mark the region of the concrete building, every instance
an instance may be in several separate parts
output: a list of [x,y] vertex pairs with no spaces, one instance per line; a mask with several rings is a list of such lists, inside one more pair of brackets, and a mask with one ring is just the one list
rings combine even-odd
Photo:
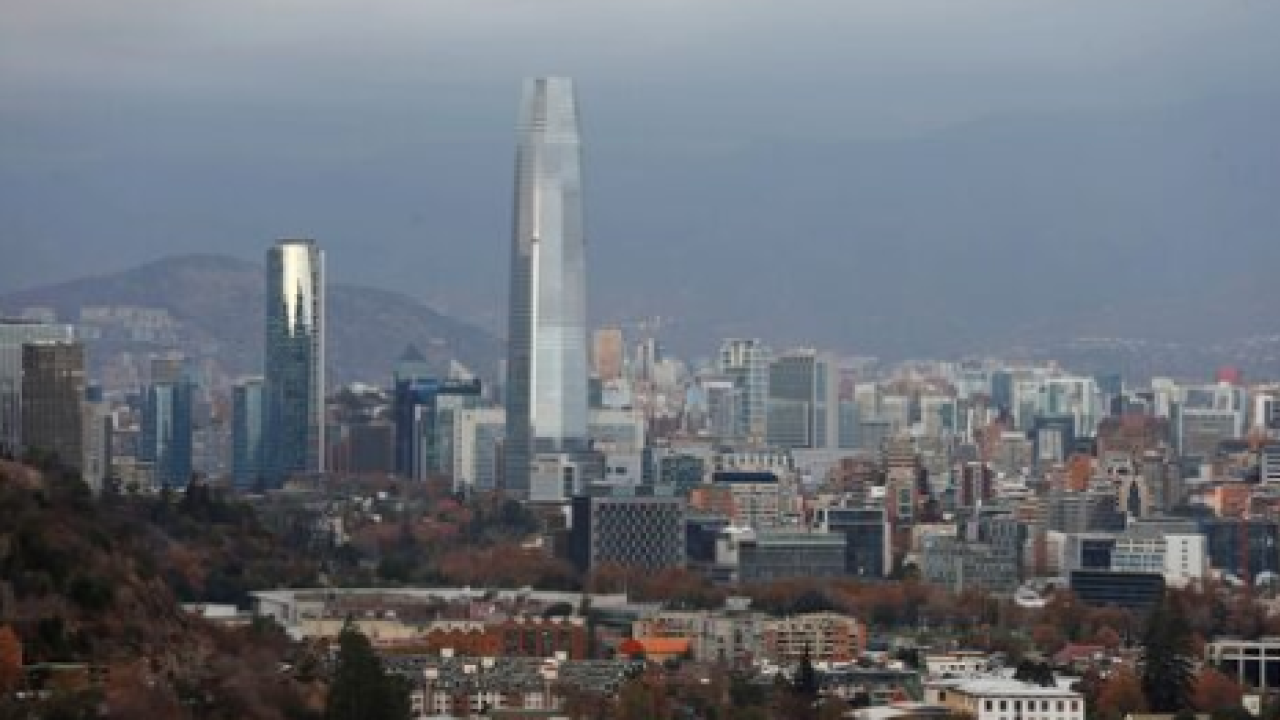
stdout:
[[0,451],[16,455],[22,451],[22,392],[23,344],[39,342],[71,343],[75,340],[74,328],[70,325],[39,322],[31,320],[0,318]]
[[743,584],[764,583],[787,578],[803,577],[810,578],[843,576],[845,572],[847,539],[844,534],[794,531],[763,531],[742,536],[737,543],[737,580]]
[[815,512],[815,525],[824,532],[844,534],[846,538],[846,571],[850,576],[866,578],[881,578],[887,576],[892,568],[892,544],[890,540],[890,528],[885,510],[877,508],[833,507],[820,509]]
[[1020,584],[1021,563],[1017,553],[997,544],[982,542],[969,542],[956,537],[934,536],[924,540],[921,555],[921,572],[923,577],[931,583],[946,587],[957,593],[970,589],[977,589],[996,594],[1012,594]]
[[767,621],[763,624],[763,651],[765,658],[774,663],[788,665],[795,663],[807,655],[813,662],[852,662],[861,656],[866,646],[866,628],[854,618],[829,612],[803,614]]
[[455,491],[485,491],[497,489],[502,468],[501,455],[506,426],[505,411],[501,408],[471,408],[459,411],[455,417],[453,427],[453,459],[452,478]]
[[1085,720],[1085,700],[1079,692],[1054,686],[1044,686],[1008,679],[958,679],[929,682],[925,688],[925,703],[949,706],[955,713],[978,720]]
[[594,335],[592,359],[595,376],[603,382],[622,379],[624,370],[625,342],[621,327],[614,325],[597,329]]
[[839,419],[838,414],[838,389],[832,376],[832,363],[814,349],[794,349],[777,355],[769,362],[766,439],[770,446],[784,448],[835,448],[838,444]]
[[1264,693],[1280,689],[1280,638],[1264,637],[1257,640],[1245,640],[1229,638],[1221,638],[1206,644],[1206,661],[1245,687],[1256,688]]
[[653,570],[685,567],[685,500],[669,496],[579,496],[572,499],[569,545],[570,559],[580,571],[587,572],[603,564],[616,564]]
[[745,667],[764,655],[764,626],[772,619],[765,614],[746,611],[746,605],[737,608],[729,607],[724,610],[708,611],[664,611],[652,617],[636,621],[633,625],[632,637],[679,637],[690,639],[694,659],[701,662],[725,663],[737,667]]
[[713,473],[710,487],[694,489],[695,494],[700,491],[710,494],[718,493],[727,496],[728,505],[713,503],[705,509],[721,512],[740,524],[756,528],[774,527],[780,524],[785,501],[783,485],[778,476],[771,472],[722,471]]
[[75,342],[37,342],[22,345],[21,436],[24,451],[36,450],[55,454],[63,464],[80,470],[84,459],[83,404],[86,398],[85,354],[83,345]]
[[738,415],[734,434],[741,439],[763,441],[767,431],[768,371],[768,350],[759,339],[726,339],[721,346],[718,358],[718,370],[721,375],[730,378],[738,392]]

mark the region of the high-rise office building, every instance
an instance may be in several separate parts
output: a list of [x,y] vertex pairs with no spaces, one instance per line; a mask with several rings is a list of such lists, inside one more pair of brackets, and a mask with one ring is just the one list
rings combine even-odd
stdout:
[[177,380],[153,383],[146,388],[139,459],[152,463],[155,484],[162,487],[181,488],[187,486],[192,474],[194,384],[180,376]]
[[24,450],[54,453],[62,464],[78,468],[83,464],[83,404],[86,398],[85,355],[83,344],[74,342],[37,342],[22,345],[21,434]]
[[264,421],[265,417],[264,384],[262,378],[247,378],[240,381],[233,387],[232,400],[232,441],[233,451],[232,472],[235,488],[242,490],[254,489],[263,481],[265,470]]
[[588,378],[585,318],[586,300],[583,210],[578,114],[571,80],[552,77],[526,81],[518,133],[509,305],[506,401],[505,490],[515,495],[528,494],[532,461],[540,453],[579,453],[587,448]]
[[595,374],[601,381],[612,381],[622,378],[624,368],[625,342],[622,329],[616,325],[601,328],[595,331],[593,346],[593,363]]
[[103,490],[112,474],[112,450],[114,431],[114,420],[108,403],[104,401],[101,386],[91,385],[86,388],[85,400],[82,404],[82,421],[83,437],[81,474],[84,481],[93,492],[97,493]]
[[718,367],[720,373],[732,380],[739,393],[737,434],[744,438],[763,440],[766,434],[768,386],[768,351],[759,339],[729,339],[724,341],[720,349]]
[[31,320],[0,318],[0,453],[18,454],[22,449],[21,429],[23,344],[35,342],[73,342],[74,330],[71,325],[43,323]]
[[767,414],[767,440],[771,446],[790,448],[833,448],[838,446],[838,393],[831,377],[831,362],[813,349],[796,349],[780,354],[769,363]]
[[287,239],[279,241],[267,252],[265,366],[264,390],[265,400],[264,446],[266,450],[264,479],[269,486],[278,486],[291,476],[324,472],[325,310],[325,288],[323,254],[314,240]]

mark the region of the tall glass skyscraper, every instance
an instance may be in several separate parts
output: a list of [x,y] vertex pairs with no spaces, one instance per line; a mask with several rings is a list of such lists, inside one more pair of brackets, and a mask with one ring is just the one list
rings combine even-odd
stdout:
[[518,132],[509,306],[504,489],[512,494],[528,495],[532,460],[540,453],[570,453],[586,450],[588,433],[585,248],[578,116],[572,81],[564,77],[533,78],[525,82]]
[[264,479],[268,487],[277,487],[291,476],[324,472],[325,304],[323,254],[313,239],[288,239],[278,241],[267,253],[264,402]]

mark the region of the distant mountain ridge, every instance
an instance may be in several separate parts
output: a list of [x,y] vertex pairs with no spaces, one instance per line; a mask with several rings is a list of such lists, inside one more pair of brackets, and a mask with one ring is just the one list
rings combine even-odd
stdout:
[[[54,309],[60,321],[77,321],[85,307],[139,307],[166,310],[176,322],[176,340],[141,341],[130,338],[106,338],[93,342],[95,362],[117,352],[173,345],[194,357],[211,359],[228,375],[261,374],[265,283],[262,266],[244,260],[220,255],[184,255],[160,259],[129,270],[0,295],[0,311],[11,314],[33,306]],[[494,377],[502,351],[502,341],[481,329],[449,317],[404,294],[334,282],[328,286],[327,309],[328,366],[330,382],[387,382],[396,360],[409,343],[419,347],[429,363],[443,373],[455,359],[484,377]]]

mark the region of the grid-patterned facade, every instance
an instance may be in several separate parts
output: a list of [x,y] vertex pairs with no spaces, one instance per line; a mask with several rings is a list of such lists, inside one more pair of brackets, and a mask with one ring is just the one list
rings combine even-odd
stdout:
[[683,499],[675,497],[576,497],[573,502],[571,549],[575,563],[585,571],[605,563],[652,569],[683,567],[685,563],[685,538],[684,525],[686,510]]
[[79,468],[83,461],[83,416],[82,407],[86,394],[84,346],[78,343],[43,342],[24,345],[22,349],[22,383],[21,434],[25,449],[55,453],[62,464]]
[[16,454],[22,450],[22,378],[23,344],[36,342],[73,342],[74,330],[71,325],[45,323],[19,319],[0,319],[0,451]]

